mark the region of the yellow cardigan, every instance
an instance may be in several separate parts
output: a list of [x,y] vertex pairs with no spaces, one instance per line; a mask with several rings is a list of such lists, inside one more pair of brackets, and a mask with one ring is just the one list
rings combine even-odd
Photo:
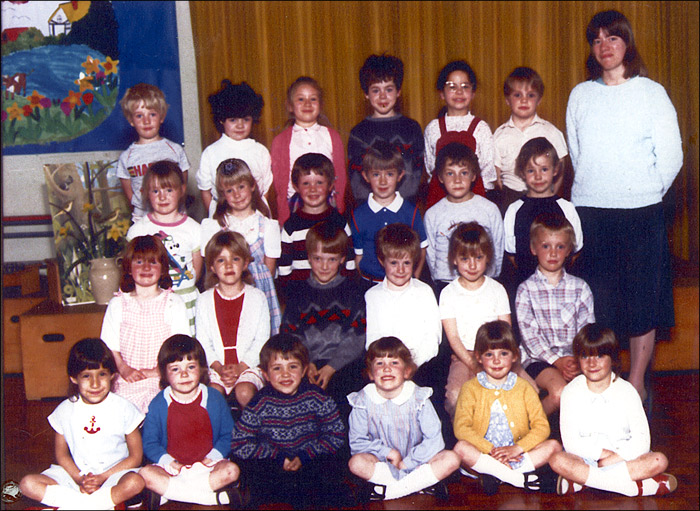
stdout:
[[495,400],[499,399],[508,421],[515,443],[527,452],[548,438],[550,433],[550,426],[541,404],[539,397],[531,385],[526,381],[518,377],[515,384],[511,390],[485,389],[475,376],[461,387],[457,402],[454,423],[454,435],[459,440],[466,440],[482,452],[488,455],[494,446],[484,438],[489,426],[492,405]]

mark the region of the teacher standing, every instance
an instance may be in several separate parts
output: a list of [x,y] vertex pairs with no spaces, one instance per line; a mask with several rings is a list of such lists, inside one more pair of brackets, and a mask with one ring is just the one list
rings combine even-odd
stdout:
[[646,69],[636,47],[630,23],[623,14],[610,9],[594,15],[585,32],[591,51],[586,63],[588,80],[577,85],[571,92],[567,106],[566,121],[569,150],[574,170],[572,198],[581,220],[585,245],[579,260],[579,272],[594,292],[596,322],[613,329],[622,340],[629,338],[631,368],[628,379],[645,401],[647,397],[644,375],[652,359],[657,329],[674,326],[674,316],[670,254],[661,200],[672,184],[682,165],[682,147],[676,112],[663,86],[647,78]]

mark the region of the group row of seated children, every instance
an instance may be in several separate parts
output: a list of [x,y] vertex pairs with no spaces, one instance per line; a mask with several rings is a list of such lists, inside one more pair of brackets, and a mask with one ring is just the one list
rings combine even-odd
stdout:
[[[583,372],[567,385],[562,395],[561,426],[562,445],[550,436],[550,426],[535,390],[512,371],[520,353],[508,322],[497,320],[483,324],[476,334],[475,355],[482,369],[460,389],[453,425],[457,441],[453,449],[446,449],[439,418],[429,398],[433,390],[416,385],[411,379],[416,369],[410,350],[395,336],[382,337],[370,345],[363,360],[369,383],[346,397],[352,409],[346,426],[333,399],[307,378],[310,366],[309,352],[297,336],[285,333],[274,335],[261,347],[260,368],[268,383],[255,396],[235,422],[224,397],[208,385],[207,357],[199,341],[187,335],[174,335],[165,340],[158,352],[159,391],[144,414],[130,401],[110,391],[118,369],[112,352],[102,340],[87,338],[73,345],[67,361],[72,393],[48,418],[55,434],[56,463],[40,474],[25,475],[19,487],[26,496],[59,509],[113,509],[148,488],[154,495],[149,510],[168,500],[210,505],[257,506],[269,500],[289,502],[296,509],[352,506],[366,499],[394,499],[420,491],[448,499],[444,480],[460,467],[477,473],[484,492],[493,496],[502,482],[531,491],[573,494],[586,486],[629,496],[664,495],[677,488],[675,476],[663,472],[669,463],[664,453],[650,451],[649,426],[637,391],[619,376],[619,348],[614,333],[593,323],[583,327],[573,341],[574,356]],[[366,483],[354,497],[343,479],[345,462],[350,472]],[[350,459],[342,457],[343,446],[349,445]]]

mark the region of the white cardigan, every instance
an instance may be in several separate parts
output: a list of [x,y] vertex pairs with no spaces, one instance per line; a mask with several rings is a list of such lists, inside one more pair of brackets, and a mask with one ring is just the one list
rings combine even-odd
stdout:
[[[245,294],[237,334],[237,355],[239,362],[245,362],[251,369],[259,364],[260,349],[270,336],[270,317],[267,299],[264,292],[245,283],[244,290]],[[196,305],[195,325],[197,338],[204,348],[209,367],[215,360],[223,364],[225,359],[223,340],[218,325],[215,309],[214,296],[215,288],[211,288],[199,295]]]

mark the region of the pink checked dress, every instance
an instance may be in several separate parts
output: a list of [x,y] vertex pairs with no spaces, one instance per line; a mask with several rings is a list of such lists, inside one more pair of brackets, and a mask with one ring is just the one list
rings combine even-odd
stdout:
[[[131,367],[139,370],[157,367],[158,352],[162,344],[171,334],[171,325],[165,321],[165,310],[172,290],[164,290],[157,296],[149,300],[141,301],[127,293],[120,292],[116,295],[121,297],[123,306],[119,336],[120,340],[120,353],[125,363]],[[114,386],[114,392],[129,400],[146,414],[150,402],[160,390],[158,377],[153,377],[131,383],[126,381],[118,374]]]

